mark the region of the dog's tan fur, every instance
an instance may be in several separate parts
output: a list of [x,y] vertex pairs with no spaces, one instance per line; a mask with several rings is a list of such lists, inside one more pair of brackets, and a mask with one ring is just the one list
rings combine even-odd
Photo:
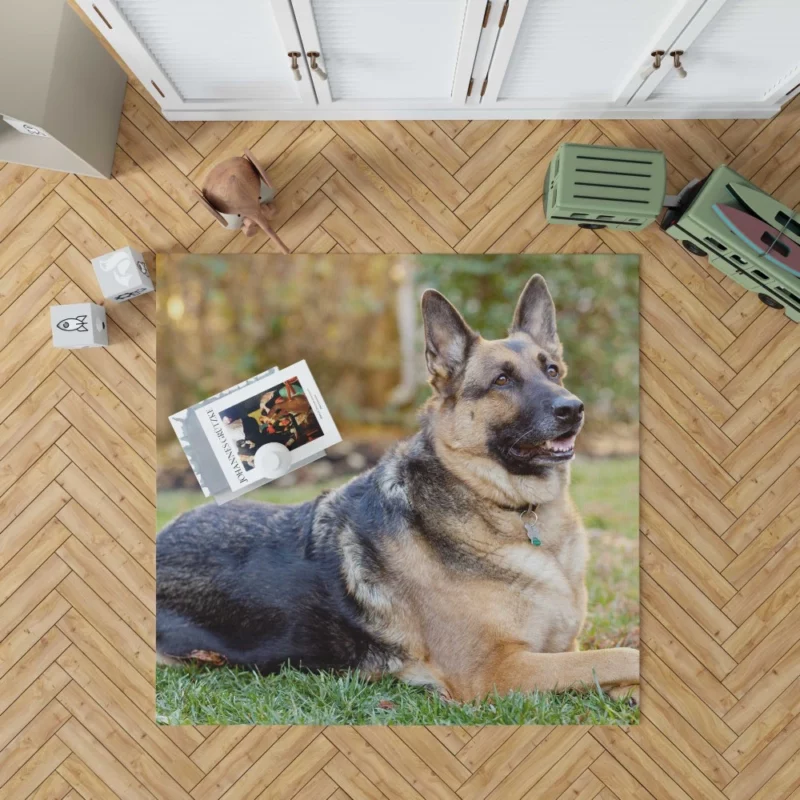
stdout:
[[[631,647],[579,652],[576,640],[585,619],[587,542],[580,516],[569,495],[569,465],[561,465],[543,477],[510,474],[486,452],[486,431],[490,423],[510,417],[516,412],[506,398],[496,395],[472,401],[462,398],[461,391],[470,380],[484,384],[498,369],[497,364],[511,360],[520,372],[538,368],[540,352],[556,362],[562,378],[567,373],[557,342],[535,340],[529,331],[516,331],[509,339],[519,343],[519,352],[510,352],[504,342],[484,340],[476,335],[459,387],[453,390],[434,362],[431,381],[435,392],[426,411],[432,424],[436,453],[446,468],[485,502],[466,521],[440,519],[439,524],[448,525],[447,534],[485,562],[485,574],[470,575],[452,568],[420,538],[403,538],[392,554],[393,588],[384,588],[381,633],[411,655],[397,675],[404,680],[437,685],[445,695],[461,701],[482,697],[493,691],[550,691],[597,684],[617,695],[638,686],[639,652]],[[529,541],[518,512],[503,509],[536,503],[542,546],[534,548]]]

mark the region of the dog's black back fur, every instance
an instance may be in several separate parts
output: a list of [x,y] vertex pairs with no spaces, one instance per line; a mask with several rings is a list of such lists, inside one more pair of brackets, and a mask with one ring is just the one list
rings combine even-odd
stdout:
[[376,538],[399,528],[402,510],[384,501],[377,486],[381,467],[357,478],[335,493],[301,505],[285,506],[237,501],[223,506],[210,504],[183,514],[167,526],[157,537],[157,648],[160,655],[184,659],[199,649],[222,655],[228,663],[253,666],[264,672],[277,671],[284,662],[314,670],[386,665],[395,653],[394,648],[378,640],[365,625],[365,611],[347,591],[337,533],[345,524],[358,543],[359,560],[365,572],[379,579],[381,567]]
[[338,559],[333,549],[311,539],[316,501],[291,507],[239,502],[223,506],[207,505],[179,517],[159,535],[157,543],[158,592],[157,597],[157,632],[159,653],[185,658],[194,650],[205,650],[220,654],[232,664],[248,664],[270,673],[287,661],[313,669],[356,667],[375,644],[361,625],[359,609],[346,593]]

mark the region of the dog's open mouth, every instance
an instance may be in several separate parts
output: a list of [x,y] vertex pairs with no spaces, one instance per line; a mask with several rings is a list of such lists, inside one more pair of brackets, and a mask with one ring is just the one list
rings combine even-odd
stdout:
[[555,462],[566,461],[574,457],[574,447],[578,432],[573,430],[551,440],[534,444],[518,443],[511,448],[512,455],[516,458],[528,461],[542,461]]

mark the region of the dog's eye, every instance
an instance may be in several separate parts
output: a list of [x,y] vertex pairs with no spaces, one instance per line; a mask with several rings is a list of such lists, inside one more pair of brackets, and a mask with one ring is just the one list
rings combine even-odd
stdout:
[[502,386],[506,385],[510,382],[510,378],[505,374],[501,374],[495,379],[494,383],[495,385]]
[[552,364],[547,367],[547,373],[549,377],[553,378],[557,378],[560,374],[559,369],[556,365]]

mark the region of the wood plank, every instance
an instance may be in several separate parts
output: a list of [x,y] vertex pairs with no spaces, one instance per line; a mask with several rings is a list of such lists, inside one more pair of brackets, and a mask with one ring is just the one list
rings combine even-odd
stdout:
[[112,249],[118,249],[129,245],[141,252],[149,250],[147,245],[111,211],[106,207],[101,199],[91,191],[85,183],[74,176],[68,176],[57,188],[57,192],[86,222],[92,228],[96,231],[102,230],[102,237],[110,244]]
[[50,229],[5,275],[0,286],[0,314],[4,313],[15,300],[20,297],[37,278],[49,267],[69,244],[56,229]]
[[[144,569],[138,560],[129,553],[89,512],[73,499],[58,514],[58,519],[88,551],[95,555],[114,575],[151,613],[155,614],[155,590],[154,571]],[[152,548],[144,545],[140,558],[149,564],[152,560]],[[69,547],[73,560],[70,565],[76,572],[81,573],[80,567],[75,565],[73,547]]]
[[467,123],[459,133],[453,137],[456,144],[470,156],[474,155],[489,138],[504,125],[501,120],[474,120]]
[[780,586],[800,565],[800,541],[793,537],[770,558],[730,601],[724,608],[725,613],[735,622],[741,623],[770,596],[776,586]]
[[321,226],[331,237],[349,253],[367,253],[374,252],[376,246],[369,238],[352,220],[339,210],[335,209],[326,217]]
[[[118,147],[116,151],[112,171],[113,176],[123,188],[152,215],[170,236],[172,240],[176,239],[186,248],[204,231],[159,185],[122,150]],[[127,200],[127,206],[132,207],[131,203]],[[158,246],[159,251],[163,248]]]
[[696,477],[687,467],[674,456],[666,446],[648,431],[644,430],[641,438],[648,444],[647,453],[642,459],[652,470],[660,475],[665,483],[718,534],[725,532],[736,522],[736,518]]
[[35,167],[18,164],[12,164],[10,163],[0,167],[0,206],[36,171]]
[[[149,792],[142,783],[127,770],[74,716],[59,731],[58,737],[83,764],[92,764],[91,770],[97,782],[108,787],[117,797],[133,800],[155,800],[154,795]],[[98,785],[84,774],[82,784],[94,788]]]
[[365,126],[392,151],[404,165],[443,202],[452,210],[467,198],[469,192],[407,132],[399,122],[389,121],[367,121]]
[[[87,178],[80,179],[106,208],[111,210],[139,239],[145,246],[141,249],[162,252],[184,252],[185,248],[179,242],[148,209],[152,207],[149,201],[145,207],[115,177],[110,180]],[[127,181],[138,194],[142,194],[139,186]],[[117,167],[117,172],[122,168]]]
[[796,389],[771,413],[763,421],[741,444],[722,461],[721,465],[733,478],[740,479],[774,447],[791,433],[800,420],[800,390]]
[[667,376],[646,357],[642,356],[640,360],[640,378],[641,388],[649,394],[657,404],[689,434],[695,442],[704,448],[728,473],[733,475],[729,463],[724,460],[735,450],[735,445]]
[[46,170],[36,170],[0,207],[0,241],[6,238],[12,230],[30,214],[64,178],[63,174]]
[[[800,795],[797,727],[800,716],[800,584],[800,464],[795,455],[800,408],[800,342],[797,326],[653,226],[635,234],[547,225],[540,199],[546,165],[562,139],[667,150],[669,192],[719,163],[730,162],[791,207],[800,206],[799,99],[773,120],[423,121],[381,122],[167,122],[142,84],[132,79],[121,123],[113,179],[101,182],[0,163],[0,625],[0,794],[34,798],[282,798],[317,800],[398,797],[618,800],[633,797],[776,800]],[[195,186],[220,159],[252,146],[278,188],[276,226],[294,249],[305,252],[638,253],[641,259],[642,502],[642,721],[626,729],[478,727],[332,729],[156,726],[151,675],[155,601],[154,524],[156,295],[108,308],[111,346],[68,353],[51,348],[47,304],[100,299],[89,258],[122,246],[203,253],[275,252],[265,236],[228,233],[198,204]]]
[[709,455],[668,415],[662,409],[648,393],[641,392],[641,422],[660,442],[669,442],[669,451],[689,471],[699,477],[700,482],[717,498],[722,498],[730,494],[738,488],[733,478]]
[[136,89],[129,85],[125,95],[123,106],[123,114],[182,172],[187,175],[203,160],[200,154],[154,109],[150,105]]
[[340,123],[330,123],[332,128],[364,161],[395,192],[434,230],[452,247],[467,233],[467,228],[438,197],[429,190],[416,175],[403,164],[380,139],[372,134],[367,127],[344,126]]
[[[136,594],[130,591],[118,577],[113,574],[76,538],[70,536],[57,551],[58,556],[71,569],[70,580],[79,577],[97,593],[107,607],[111,609],[146,643],[152,642],[154,628],[154,616],[146,606],[141,602]],[[65,596],[61,588],[60,593]]]
[[679,568],[690,580],[693,588],[701,591],[718,607],[723,607],[726,601],[730,600],[736,593],[735,588],[685,539],[643,498],[640,507],[640,531],[668,557],[669,563]]
[[[483,179],[472,191],[469,198],[456,209],[456,213],[471,229],[502,200],[530,171],[533,166],[541,164],[555,152],[554,143],[559,141],[575,128],[575,123],[571,121],[546,120],[529,132],[523,142],[516,147],[509,157]],[[540,171],[543,178],[547,167],[545,163]],[[587,128],[586,132],[591,134],[592,130]]]
[[362,230],[366,233],[379,248],[385,252],[413,252],[415,248],[385,217],[374,209],[347,179],[337,172],[322,187],[322,191]]
[[240,779],[277,742],[286,730],[285,726],[273,726],[269,727],[250,727],[249,732],[229,753],[219,761],[193,789],[192,796],[197,800],[217,800],[229,791]]
[[105,638],[119,653],[124,655],[134,668],[146,679],[152,679],[155,651],[148,642],[153,639],[154,625],[150,625],[145,633],[146,641],[128,626],[77,574],[71,573],[58,585],[58,593],[71,607],[79,612],[95,630]]
[[325,122],[317,121],[307,127],[278,157],[273,159],[269,166],[269,178],[278,191],[290,183],[297,175],[305,167],[314,159],[335,136],[333,132]]
[[135,774],[159,797],[185,799],[189,797],[186,792],[203,774],[151,721],[146,728],[142,720],[125,717],[125,728],[104,710],[102,702],[91,696],[76,682],[72,682],[59,694],[59,700],[90,733],[103,743],[106,748]]
[[12,267],[36,245],[69,209],[68,205],[55,192],[47,196],[15,229],[0,242],[0,276],[4,276]]
[[[431,121],[420,120],[418,121],[401,121],[401,125],[448,171],[453,174],[470,158],[436,123]],[[464,185],[464,181],[459,181]]]
[[51,447],[0,497],[0,532],[4,529],[42,493],[69,464],[69,460],[59,449]]
[[59,524],[53,520],[54,515],[70,500],[69,496],[57,483],[53,482],[32,501],[14,520],[4,531],[0,544],[0,566],[7,566],[11,561],[29,542],[39,541],[35,538],[47,527],[43,538],[57,538],[57,536],[49,537],[45,534],[54,529],[58,529]]
[[[69,717],[69,713],[54,697],[68,682],[68,676],[54,663],[3,715],[4,731],[2,740],[5,744],[0,752],[0,785],[6,784],[9,778],[41,747],[48,742]],[[32,706],[23,710],[20,705],[24,699],[31,702]]]
[[336,139],[322,151],[325,158],[417,248],[422,252],[447,252],[451,250],[450,246],[389,186],[345,143]]
[[196,187],[151,140],[124,115],[120,119],[117,145],[124,152],[156,182],[158,186],[174,200],[187,213],[197,202]]
[[[0,623],[0,637],[5,637],[45,596],[49,594],[66,575],[69,569],[57,555],[42,558],[29,557],[27,565],[21,564],[19,558],[12,560],[17,588],[13,585],[4,587],[2,598],[2,619]],[[0,574],[11,571],[7,566]]]
[[5,310],[0,318],[0,341],[11,342],[44,308],[48,306],[59,293],[67,284],[69,279],[56,264],[52,264],[28,286],[10,306]]
[[489,176],[496,172],[501,165],[529,135],[540,123],[536,121],[528,121],[521,123],[508,123],[504,125],[487,140],[455,173],[454,177],[471,192],[475,191]]
[[[727,759],[717,752],[689,721],[673,712],[672,708],[651,683],[645,683],[647,701],[646,722],[630,731],[631,738],[660,762],[660,753],[673,747],[681,754],[686,754],[688,764],[673,752],[668,756],[673,766],[673,774],[680,783],[683,776],[692,783],[692,796],[701,796],[705,792],[711,794],[710,788],[699,777],[692,774],[692,767],[706,777],[718,790],[723,788],[737,775],[736,770]],[[656,728],[662,736],[654,736]],[[684,789],[690,791],[689,787],[682,783]]]

